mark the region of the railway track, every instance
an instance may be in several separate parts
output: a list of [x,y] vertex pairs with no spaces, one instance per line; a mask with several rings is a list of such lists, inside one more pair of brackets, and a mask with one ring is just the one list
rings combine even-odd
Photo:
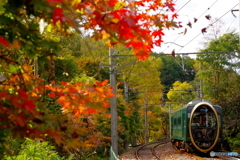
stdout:
[[227,157],[215,155],[214,157],[211,157],[210,154],[195,154],[187,153],[184,151],[177,149],[170,143],[169,142],[168,144],[169,140],[161,140],[161,141],[149,143],[135,148],[136,149],[133,149],[128,152],[119,159],[124,160],[160,160],[158,159],[165,160],[240,160],[240,157],[231,157],[229,156]]
[[157,154],[155,150],[157,147],[163,144],[165,144],[171,141],[167,140],[160,140],[162,141],[148,143],[148,144],[143,145],[136,150],[135,155],[135,156],[137,160],[144,159],[146,158],[140,158],[143,157],[146,153],[150,152],[152,153],[152,157],[147,158],[152,160],[154,159],[159,160],[160,160],[160,158]]

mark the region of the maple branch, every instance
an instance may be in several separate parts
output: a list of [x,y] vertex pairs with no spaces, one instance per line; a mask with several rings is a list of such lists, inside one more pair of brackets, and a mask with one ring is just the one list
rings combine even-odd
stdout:
[[0,59],[2,59],[9,63],[11,63],[15,64],[20,65],[19,62],[15,61],[12,60],[6,57],[8,55],[0,55]]

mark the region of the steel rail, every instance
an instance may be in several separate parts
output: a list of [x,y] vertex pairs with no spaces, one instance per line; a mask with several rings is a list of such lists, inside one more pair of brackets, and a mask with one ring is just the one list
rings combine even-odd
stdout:
[[138,148],[135,152],[135,156],[137,160],[140,160],[140,156],[139,155],[140,150],[141,150],[147,146],[155,144],[158,144],[154,146],[154,148],[153,146],[151,150],[153,155],[158,159],[160,159],[159,156],[158,157],[154,150],[157,146],[164,144],[169,142],[169,140],[162,140],[164,141],[151,142],[143,145]]

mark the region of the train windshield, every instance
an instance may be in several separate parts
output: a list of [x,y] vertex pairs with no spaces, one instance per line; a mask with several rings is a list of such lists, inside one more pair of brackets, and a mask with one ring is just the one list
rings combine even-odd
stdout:
[[192,126],[210,127],[216,127],[217,123],[216,122],[216,118],[212,110],[207,107],[203,106],[200,107],[195,111],[193,115]]

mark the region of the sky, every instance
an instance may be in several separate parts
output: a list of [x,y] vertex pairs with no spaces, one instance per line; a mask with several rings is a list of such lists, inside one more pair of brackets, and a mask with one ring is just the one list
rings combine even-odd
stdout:
[[[224,27],[223,32],[230,28],[232,29],[236,29],[236,32],[239,32],[239,11],[232,12],[237,16],[235,18],[231,11],[232,9],[239,10],[239,0],[172,0],[176,3],[175,7],[176,11],[179,16],[177,21],[180,21],[183,27],[178,29],[164,30],[165,35],[162,40],[164,41],[160,47],[155,47],[154,52],[161,53],[170,53],[174,50],[176,54],[185,53],[199,52],[199,49],[204,49],[202,44],[204,35],[202,34],[201,30],[207,27],[211,24],[215,22],[222,21],[225,23]],[[212,23],[211,21],[204,17],[207,15],[210,15],[212,20],[215,19]],[[192,28],[188,27],[188,22],[192,23]],[[195,24],[194,22],[194,18],[197,18],[198,20]],[[186,34],[181,34],[185,31],[185,27],[187,30]],[[195,55],[189,55],[191,57]],[[209,32],[209,30],[206,31]]]

